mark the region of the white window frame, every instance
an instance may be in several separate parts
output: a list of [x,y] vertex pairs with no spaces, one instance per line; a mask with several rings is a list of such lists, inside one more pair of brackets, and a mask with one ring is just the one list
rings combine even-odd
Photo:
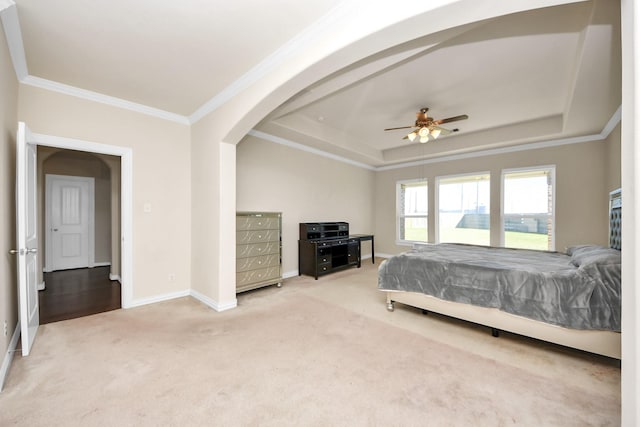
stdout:
[[[439,189],[441,180],[445,180],[457,178],[461,178],[475,176],[485,176],[485,175],[489,177],[489,183],[491,183],[491,171],[482,171],[480,172],[476,172],[457,174],[448,175],[436,176],[435,181],[435,187],[434,191],[435,201],[435,208],[434,212],[435,216],[435,223],[434,238],[436,243],[440,243],[439,218],[440,214],[439,201]],[[491,215],[491,211],[489,208],[489,215]],[[492,229],[489,229],[490,234]],[[491,199],[491,193],[490,196]]]
[[549,177],[551,181],[552,190],[551,209],[551,226],[552,230],[550,246],[548,250],[555,251],[556,229],[556,223],[555,219],[556,213],[556,195],[557,191],[556,186],[556,165],[541,165],[537,166],[503,169],[501,174],[500,221],[500,246],[505,247],[505,231],[504,227],[505,215],[504,211],[505,201],[505,190],[504,192],[505,175],[512,173],[530,172],[537,171],[549,171]]
[[[428,178],[420,178],[419,179],[401,180],[396,182],[396,245],[411,246],[417,243],[427,243],[427,241],[415,240],[406,240],[400,238],[400,220],[408,217],[411,218],[422,218],[424,217],[427,222],[427,239],[429,235],[428,220],[428,207],[427,210],[427,214],[423,216],[421,215],[409,215],[411,216],[404,215],[404,207],[401,202],[401,197],[400,197],[402,185],[420,183],[425,183],[427,188],[427,200],[428,200],[429,186]],[[428,201],[427,202],[427,208],[428,206]]]

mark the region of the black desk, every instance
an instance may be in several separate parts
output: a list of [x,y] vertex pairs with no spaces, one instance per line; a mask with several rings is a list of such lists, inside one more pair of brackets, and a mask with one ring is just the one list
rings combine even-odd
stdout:
[[372,259],[372,264],[375,264],[374,238],[374,235],[368,234],[354,234],[356,235],[351,235],[348,237],[358,239],[359,242],[358,247],[359,254],[358,259],[358,268],[362,267],[361,266],[361,242],[364,241],[371,241]]

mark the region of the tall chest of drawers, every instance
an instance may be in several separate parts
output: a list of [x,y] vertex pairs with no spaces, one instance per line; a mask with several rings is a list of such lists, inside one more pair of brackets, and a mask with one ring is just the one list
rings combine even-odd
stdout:
[[236,217],[236,292],[238,293],[261,287],[276,284],[279,288],[282,284],[281,253],[281,231],[282,227],[281,212],[237,212]]

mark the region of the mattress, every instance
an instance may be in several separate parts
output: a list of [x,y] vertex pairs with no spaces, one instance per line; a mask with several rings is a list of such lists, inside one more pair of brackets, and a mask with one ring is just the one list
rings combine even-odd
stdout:
[[390,258],[379,267],[378,288],[383,290],[418,292],[445,300],[498,309],[513,314],[568,328],[587,330],[609,330],[619,332],[621,319],[621,260],[619,251],[594,245],[584,245],[572,247],[565,253],[479,246],[460,244],[417,245],[410,251]]

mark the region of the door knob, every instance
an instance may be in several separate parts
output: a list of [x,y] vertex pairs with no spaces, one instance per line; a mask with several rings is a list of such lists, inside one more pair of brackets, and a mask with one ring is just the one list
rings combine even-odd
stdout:
[[56,232],[59,230],[57,228],[53,228],[52,231]]
[[9,250],[9,253],[13,255],[20,255],[32,253],[37,253],[37,248],[30,248],[32,249],[21,250],[17,250],[13,249]]

